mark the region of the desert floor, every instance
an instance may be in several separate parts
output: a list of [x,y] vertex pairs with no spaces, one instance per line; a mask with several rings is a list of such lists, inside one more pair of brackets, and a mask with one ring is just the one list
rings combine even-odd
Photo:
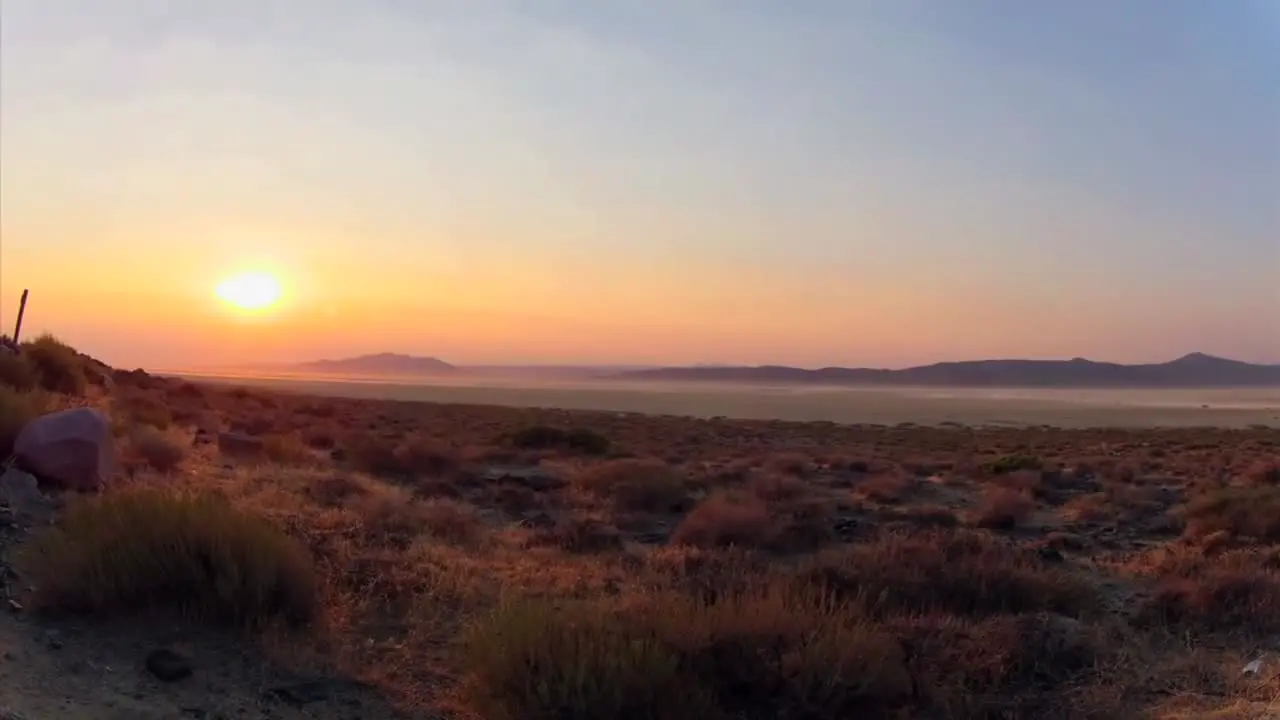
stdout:
[[[113,421],[123,463],[120,477],[101,493],[79,496],[48,490],[48,507],[0,510],[0,544],[11,611],[0,617],[0,708],[27,718],[313,717],[332,718],[1259,718],[1280,705],[1280,429],[1259,427],[1164,428],[936,427],[717,419],[331,397],[116,373],[114,384],[53,402],[99,406]],[[164,682],[143,666],[148,652],[172,648],[192,663],[191,677]]]

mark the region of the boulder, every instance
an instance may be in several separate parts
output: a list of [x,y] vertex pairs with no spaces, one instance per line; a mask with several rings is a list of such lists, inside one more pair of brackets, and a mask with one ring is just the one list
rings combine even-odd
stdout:
[[42,480],[61,488],[82,491],[98,490],[109,481],[117,468],[117,455],[108,419],[101,413],[91,408],[81,407],[43,415],[28,423],[19,434],[14,445],[14,455],[18,465]]

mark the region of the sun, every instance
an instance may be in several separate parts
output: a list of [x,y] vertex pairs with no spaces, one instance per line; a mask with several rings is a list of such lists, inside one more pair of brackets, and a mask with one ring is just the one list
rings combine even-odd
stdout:
[[280,284],[274,276],[265,272],[243,272],[227,278],[217,285],[216,292],[219,299],[238,310],[247,311],[261,311],[269,308],[278,302],[282,294]]

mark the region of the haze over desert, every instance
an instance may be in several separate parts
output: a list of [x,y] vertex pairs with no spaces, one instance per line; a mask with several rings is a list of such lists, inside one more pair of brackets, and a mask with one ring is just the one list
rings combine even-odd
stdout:
[[1280,68],[1280,7],[1268,0],[992,3],[988,0],[768,3],[662,0],[313,3],[0,0],[0,720],[393,720],[1250,720],[1280,714]]

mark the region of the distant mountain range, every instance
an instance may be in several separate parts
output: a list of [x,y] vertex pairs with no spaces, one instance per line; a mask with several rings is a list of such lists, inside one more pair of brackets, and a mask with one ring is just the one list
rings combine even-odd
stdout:
[[785,366],[673,367],[623,372],[612,377],[629,380],[858,385],[979,387],[1093,387],[1116,388],[1239,387],[1280,386],[1280,365],[1259,365],[1192,352],[1168,363],[1127,365],[1076,358],[1071,360],[984,360],[940,363],[897,370],[833,367],[812,370]]
[[1280,386],[1280,365],[1253,364],[1195,352],[1166,363],[1129,365],[1076,358],[1069,360],[1034,360],[1000,359],[940,363],[894,370],[886,369],[831,367],[808,369],[786,366],[739,366],[706,364],[676,367],[614,366],[457,366],[436,358],[390,353],[380,353],[335,360],[326,359],[274,367],[294,372],[334,375],[402,377],[455,375],[472,377],[519,376],[535,379],[607,379],[637,381],[681,381],[774,384],[808,384],[890,386],[1115,388],[1242,387]]
[[459,370],[456,366],[433,357],[422,357],[391,353],[381,353],[336,360],[325,359],[289,365],[288,369],[300,372],[346,375],[394,376],[410,376],[452,374]]

